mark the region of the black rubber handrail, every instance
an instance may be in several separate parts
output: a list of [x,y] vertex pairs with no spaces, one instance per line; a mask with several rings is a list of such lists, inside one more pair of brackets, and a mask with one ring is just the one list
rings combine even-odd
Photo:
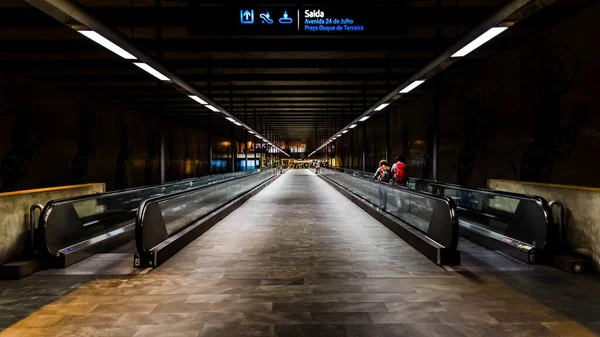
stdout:
[[[416,195],[433,199],[448,201],[454,204],[456,203],[450,198],[446,196],[441,196],[437,194],[430,193],[423,191],[418,191],[414,190],[401,186],[389,184],[378,181],[373,182],[382,184],[391,188],[397,189],[410,194]],[[333,168],[326,168],[331,169],[344,173],[347,171],[362,173],[366,175],[369,173],[367,172],[347,169]],[[357,178],[363,179],[369,181],[374,181],[370,178],[359,176]]]
[[521,194],[512,192],[502,191],[495,190],[486,188],[476,188],[466,187],[461,185],[449,183],[442,182],[420,178],[409,178],[409,181],[418,182],[420,181],[428,184],[457,189],[479,193],[488,195],[499,196],[505,196],[514,198],[522,200],[533,200],[537,201],[546,200],[541,197],[535,195]]
[[[409,178],[409,181],[418,182],[423,182],[427,184],[441,186],[439,187],[444,187],[488,195],[497,196],[502,196],[527,201],[532,201],[537,203],[542,208],[547,226],[550,226],[553,222],[551,209],[547,201],[543,198],[539,196],[515,193],[513,192],[500,191],[484,188],[470,188],[455,184],[445,183],[426,179],[418,178]],[[469,211],[478,213],[493,218],[490,214],[472,209],[468,209]]]
[[60,203],[69,202],[80,201],[99,198],[100,197],[107,197],[112,195],[116,195],[140,190],[155,188],[163,186],[170,186],[183,183],[190,182],[203,179],[206,179],[217,176],[221,176],[224,174],[219,174],[217,175],[207,176],[203,176],[192,178],[187,178],[182,180],[166,182],[161,184],[149,185],[118,190],[76,196],[54,199],[48,202],[45,206],[51,205],[55,205]]

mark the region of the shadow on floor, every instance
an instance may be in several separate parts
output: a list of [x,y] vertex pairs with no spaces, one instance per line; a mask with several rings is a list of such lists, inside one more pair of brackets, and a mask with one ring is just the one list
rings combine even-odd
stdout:
[[[549,315],[550,321],[557,322],[576,321],[595,333],[600,335],[600,276],[596,274],[587,274],[581,275],[567,273],[546,265],[528,265],[503,254],[483,248],[465,239],[461,238],[459,246],[461,253],[462,264],[457,270],[461,275],[478,284],[481,277],[493,277],[522,294],[524,299],[530,299],[550,309],[545,315]],[[540,313],[530,312],[531,320]],[[522,321],[527,321],[528,317],[523,317]]]

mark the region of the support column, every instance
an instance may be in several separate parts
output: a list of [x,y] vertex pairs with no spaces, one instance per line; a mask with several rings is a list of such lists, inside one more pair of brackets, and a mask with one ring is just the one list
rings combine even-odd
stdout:
[[[366,122],[363,122],[362,129],[362,171],[366,171],[366,152],[367,148],[366,133]],[[364,85],[363,92],[363,109],[364,109],[368,108],[367,107],[366,82]]]
[[385,149],[385,158],[388,163],[391,164],[391,159],[392,161],[391,154],[391,136],[390,127],[391,129],[390,123],[391,119],[390,116],[390,112],[388,108],[385,113],[386,126],[385,127],[385,142],[386,140]]
[[[246,129],[245,132],[245,142],[244,146],[245,160],[243,167],[244,172],[245,171],[248,170],[248,133]],[[244,103],[244,121],[247,125],[248,124],[247,111],[247,103],[245,98]]]
[[[349,155],[350,153],[349,160],[349,167],[350,169],[354,169],[353,160],[354,159],[353,152],[353,139],[352,134],[354,129],[349,129],[349,131],[347,134],[349,138]],[[354,112],[353,99],[352,97],[350,104],[350,110],[351,116],[354,116]]]
[[234,125],[235,124],[231,123],[230,128],[230,143],[231,163],[231,172],[235,172],[235,152],[234,142],[235,144],[234,137]]
[[351,128],[347,134],[349,138],[349,168],[352,169],[353,169],[353,143],[352,130]]
[[[161,184],[165,183],[166,179],[165,156],[165,151],[164,147],[165,139],[163,101],[163,85],[162,81],[158,81],[157,84],[159,93],[158,97],[159,103],[159,111],[161,123],[160,130],[160,156],[159,160],[160,164],[160,180]],[[156,55],[158,60],[162,60],[162,48],[161,44],[162,38],[162,33],[161,24],[158,18],[155,27],[156,31],[157,53]],[[161,6],[161,0],[155,0],[155,6],[158,11]]]
[[166,182],[165,181],[166,177],[165,176],[165,161],[164,136],[164,129],[161,128],[160,139],[160,180],[161,184]]
[[[208,110],[208,125],[207,134],[208,140],[207,144],[208,148],[208,156],[209,174],[212,175],[214,174],[213,163],[213,153],[212,130],[212,116],[213,114],[211,110]],[[206,67],[207,75],[207,93],[210,98],[211,92],[211,58],[209,54],[207,57],[207,69]]]
[[[432,171],[432,176],[433,180],[438,180],[439,164],[438,166],[439,154],[439,141],[440,99],[441,99],[440,94],[440,80],[439,75],[434,84],[434,96],[433,119],[434,126],[433,127]],[[441,23],[436,24],[436,42],[439,42],[441,38],[442,28]],[[442,0],[436,0],[436,10],[439,16],[442,12]]]
[[213,166],[212,164],[213,160],[212,139],[212,111],[208,111],[208,119],[207,140],[207,150],[208,158],[209,174],[213,176]]
[[315,125],[315,149],[319,147],[320,146],[318,138],[318,122],[316,122]]
[[366,133],[367,135],[366,128],[366,123],[363,122],[362,127],[362,171],[366,171],[366,152],[367,148]]
[[[387,162],[391,165],[391,136],[390,132],[391,124],[391,120],[390,115],[391,117],[390,108],[392,107],[388,107],[385,112],[385,125],[386,123],[385,130],[385,158]],[[387,85],[391,90],[392,86],[391,84],[392,74],[392,63],[389,54],[386,58],[387,68]]]
[[163,87],[161,82],[158,85],[159,94],[158,92],[158,107],[160,122],[160,146],[159,157],[160,179],[161,184],[166,182],[166,176],[165,153],[165,124],[164,107],[163,96],[162,91],[163,93]]
[[[231,123],[230,128],[230,141],[231,163],[231,172],[235,172],[235,158],[237,153],[235,144],[234,135],[234,125],[235,124]],[[230,83],[230,112],[233,113],[233,83]]]
[[438,180],[439,166],[439,152],[440,114],[440,84],[439,79],[435,82],[434,94],[433,121],[434,125],[433,130],[433,147],[432,160],[433,164],[432,171],[433,180]]

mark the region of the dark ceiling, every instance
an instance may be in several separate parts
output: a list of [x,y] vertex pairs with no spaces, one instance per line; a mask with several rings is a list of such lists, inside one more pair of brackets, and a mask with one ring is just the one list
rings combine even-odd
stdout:
[[[437,56],[471,28],[499,9],[507,1],[495,0],[462,1],[418,0],[389,4],[362,4],[364,10],[350,9],[363,17],[366,33],[341,35],[275,34],[247,30],[239,24],[237,14],[240,6],[209,4],[200,1],[166,0],[79,0],[80,4],[99,20],[122,33],[140,49],[158,58],[162,63],[244,121],[262,132],[265,124],[281,139],[315,139],[315,129],[320,136],[329,137],[332,126],[336,130],[345,125]],[[163,114],[199,128],[207,126],[207,110],[172,88],[162,86],[153,78],[22,0],[1,0],[0,5],[0,70],[36,80],[52,83],[125,108]],[[508,48],[574,11],[587,2],[574,0],[552,5],[520,23],[518,29],[495,40],[473,56],[457,63],[453,68],[468,67],[499,50]],[[221,127],[228,123],[221,118]]]

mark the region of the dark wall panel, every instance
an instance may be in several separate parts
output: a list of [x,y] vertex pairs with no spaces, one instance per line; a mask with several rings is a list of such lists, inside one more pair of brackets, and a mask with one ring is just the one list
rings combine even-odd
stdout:
[[90,182],[105,182],[109,190],[158,183],[160,179],[159,159],[161,125],[165,131],[165,152],[167,172],[167,181],[205,174],[208,170],[205,141],[206,136],[198,131],[170,122],[160,123],[156,117],[144,113],[122,109],[65,92],[50,85],[36,83],[12,76],[0,75],[0,190],[5,191]]
[[[600,159],[600,102],[595,92],[600,72],[600,42],[599,34],[591,34],[600,16],[600,5],[595,5],[560,23],[515,49],[501,52],[482,64],[461,72],[439,77],[424,86],[425,94],[414,94],[412,101],[405,104],[397,103],[391,107],[392,154],[404,153],[409,158],[410,176],[431,178],[434,122],[434,89],[438,80],[440,91],[440,119],[439,180],[480,187],[485,186],[488,178],[500,178],[577,185],[600,186]],[[376,139],[382,146],[386,143],[375,135],[384,133],[385,129],[375,117],[369,123],[369,140]],[[375,155],[381,156],[378,145]],[[376,148],[370,144],[370,152]]]

